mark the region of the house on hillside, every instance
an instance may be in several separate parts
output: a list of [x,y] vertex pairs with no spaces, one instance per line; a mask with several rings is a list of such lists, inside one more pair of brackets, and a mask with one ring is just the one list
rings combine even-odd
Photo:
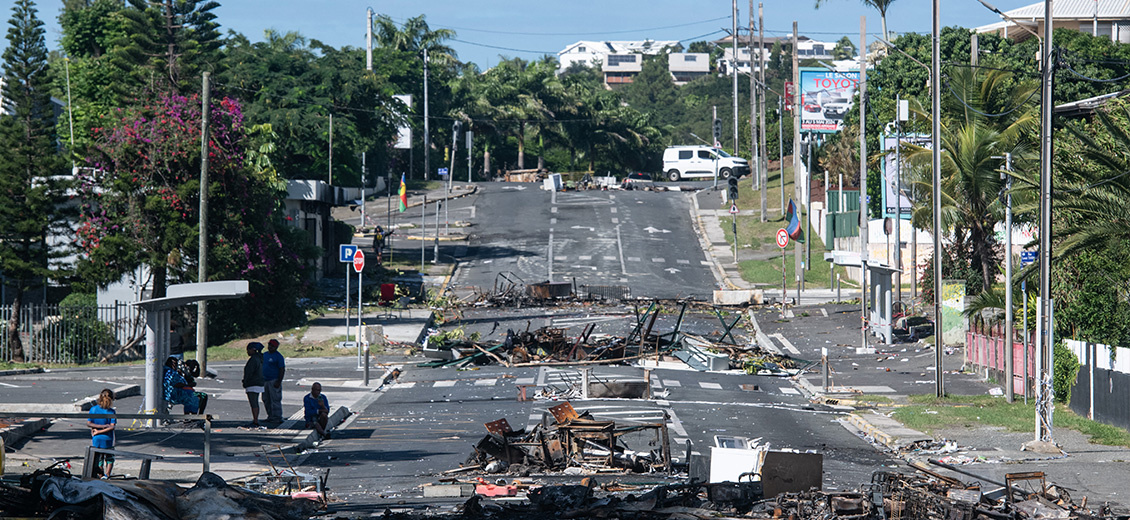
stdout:
[[643,55],[639,54],[611,54],[607,56],[602,68],[605,85],[610,88],[615,88],[623,85],[632,83],[634,79],[642,70]]
[[[763,46],[761,38],[753,37],[752,48],[748,36],[739,36],[735,63],[731,37],[727,36],[712,43],[723,49],[723,54],[719,62],[719,69],[728,76],[735,67],[741,74],[749,74],[751,70],[757,71],[762,59],[769,61],[773,46],[779,41],[784,46],[791,47],[792,43],[791,37],[765,37]],[[804,36],[798,36],[798,57],[802,60],[808,59],[829,60],[833,59],[832,52],[837,44],[833,42],[816,41]]]
[[[1125,0],[1061,0],[1053,3],[1053,28],[1066,28],[1098,36],[1109,37],[1113,42],[1130,43],[1130,3]],[[1042,35],[1044,28],[1044,2],[1039,2],[1004,12],[1003,21],[978,27],[974,30],[978,33],[991,33],[1021,41],[1034,36],[1028,30]]]
[[669,70],[676,85],[683,85],[700,77],[708,75],[710,71],[710,58],[708,53],[673,53],[669,55]]
[[637,40],[639,41],[579,41],[567,46],[557,53],[559,65],[558,74],[563,72],[575,63],[593,67],[602,66],[608,63],[608,56],[613,55],[639,54],[646,55],[657,55],[662,53],[677,52],[681,51],[682,47],[678,41]]

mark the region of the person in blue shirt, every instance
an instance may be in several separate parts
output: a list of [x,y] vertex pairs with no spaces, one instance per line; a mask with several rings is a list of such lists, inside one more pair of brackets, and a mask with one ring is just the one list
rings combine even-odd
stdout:
[[171,355],[166,361],[163,374],[164,399],[170,406],[180,404],[184,406],[184,413],[189,414],[199,413],[200,407],[200,398],[189,386],[187,381],[179,371],[179,360]]
[[268,352],[263,355],[263,376],[265,381],[262,399],[267,416],[264,422],[277,424],[283,421],[281,398],[281,385],[285,372],[285,357],[278,351],[279,343],[278,339],[271,339],[268,343],[267,348]]
[[[88,412],[93,415],[108,415],[108,418],[94,418],[88,419],[87,424],[91,431],[93,448],[113,449],[115,441],[114,432],[116,424],[115,411],[113,407],[114,393],[109,389],[103,389],[100,393],[95,405]],[[110,454],[96,453],[93,459],[95,466],[92,476],[108,478],[111,473],[114,461],[114,456]]]
[[329,439],[330,435],[327,430],[329,406],[327,397],[321,393],[322,387],[318,381],[312,385],[310,393],[305,396],[303,400],[304,405],[305,427],[315,429],[323,439]]

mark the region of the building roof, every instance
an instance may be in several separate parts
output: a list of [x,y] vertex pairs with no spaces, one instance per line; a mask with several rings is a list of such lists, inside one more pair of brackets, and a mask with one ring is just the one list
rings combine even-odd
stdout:
[[629,54],[633,53],[656,54],[668,47],[675,47],[679,45],[679,41],[671,40],[646,40],[624,41],[586,41],[582,40],[569,45],[557,53],[559,56],[573,52],[579,47],[586,47],[585,53],[606,54]]
[[708,73],[710,69],[709,53],[673,53],[669,55],[669,70],[672,72],[701,72]]
[[[1106,19],[1115,18],[1130,18],[1130,0],[1057,0],[1053,5],[1053,18],[1058,19],[1091,19],[1095,17],[1097,8],[1097,17]],[[1007,16],[1018,19],[1042,20],[1044,16],[1044,2],[1039,2],[1004,12]]]

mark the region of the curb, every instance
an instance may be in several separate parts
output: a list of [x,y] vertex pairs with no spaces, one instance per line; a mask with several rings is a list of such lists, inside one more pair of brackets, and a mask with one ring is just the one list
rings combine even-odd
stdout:
[[[439,236],[438,241],[443,242],[463,241],[468,239],[469,235],[450,235],[452,236],[440,237]],[[413,240],[432,241],[438,239],[434,236],[428,237],[427,236],[411,235],[403,235],[399,238],[406,240]]]
[[[121,398],[141,395],[141,387],[135,384],[133,385],[125,385],[110,389],[114,394],[115,400]],[[73,406],[78,411],[88,411],[97,401],[99,395],[93,395],[75,402]]]
[[712,251],[712,247],[707,240],[706,236],[705,225],[702,221],[702,216],[697,199],[697,192],[691,192],[692,206],[691,212],[699,239],[700,245],[703,251],[710,259],[713,274],[716,280],[721,286],[726,287],[730,290],[740,290],[740,288],[733,283],[725,273],[725,271]]
[[18,442],[35,434],[52,423],[51,419],[42,418],[40,419],[30,419],[0,430],[0,437],[3,441],[3,446],[10,446]]
[[[299,434],[294,437],[294,451],[297,453],[314,447],[314,443],[320,441],[319,437],[316,431],[311,429],[311,430]],[[326,424],[331,430],[342,423],[353,414],[347,407],[343,406],[336,408],[330,415]]]
[[45,373],[47,371],[39,366],[35,368],[3,370],[0,370],[0,377],[33,374]]
[[[456,194],[455,193],[446,195],[441,199],[433,199],[433,202],[441,200],[448,200],[465,197],[476,193],[478,189],[478,184],[472,184],[470,189],[465,192]],[[406,208],[416,207],[424,204],[422,200],[420,201],[407,204]]]
[[846,416],[845,422],[851,425],[868,437],[872,438],[892,451],[898,452],[900,448],[896,443],[895,438],[881,430],[859,415],[852,413]]

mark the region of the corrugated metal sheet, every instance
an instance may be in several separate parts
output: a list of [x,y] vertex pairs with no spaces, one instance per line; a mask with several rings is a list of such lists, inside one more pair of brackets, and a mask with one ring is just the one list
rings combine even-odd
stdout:
[[[1119,18],[1130,18],[1130,0],[1088,0],[1056,0],[1053,6],[1053,17],[1067,19],[1091,19],[1095,14],[1096,4],[1098,8],[1098,18],[1102,19]],[[1010,17],[1023,20],[1036,20],[1043,19],[1044,13],[1044,2],[1040,2],[1004,12]]]

